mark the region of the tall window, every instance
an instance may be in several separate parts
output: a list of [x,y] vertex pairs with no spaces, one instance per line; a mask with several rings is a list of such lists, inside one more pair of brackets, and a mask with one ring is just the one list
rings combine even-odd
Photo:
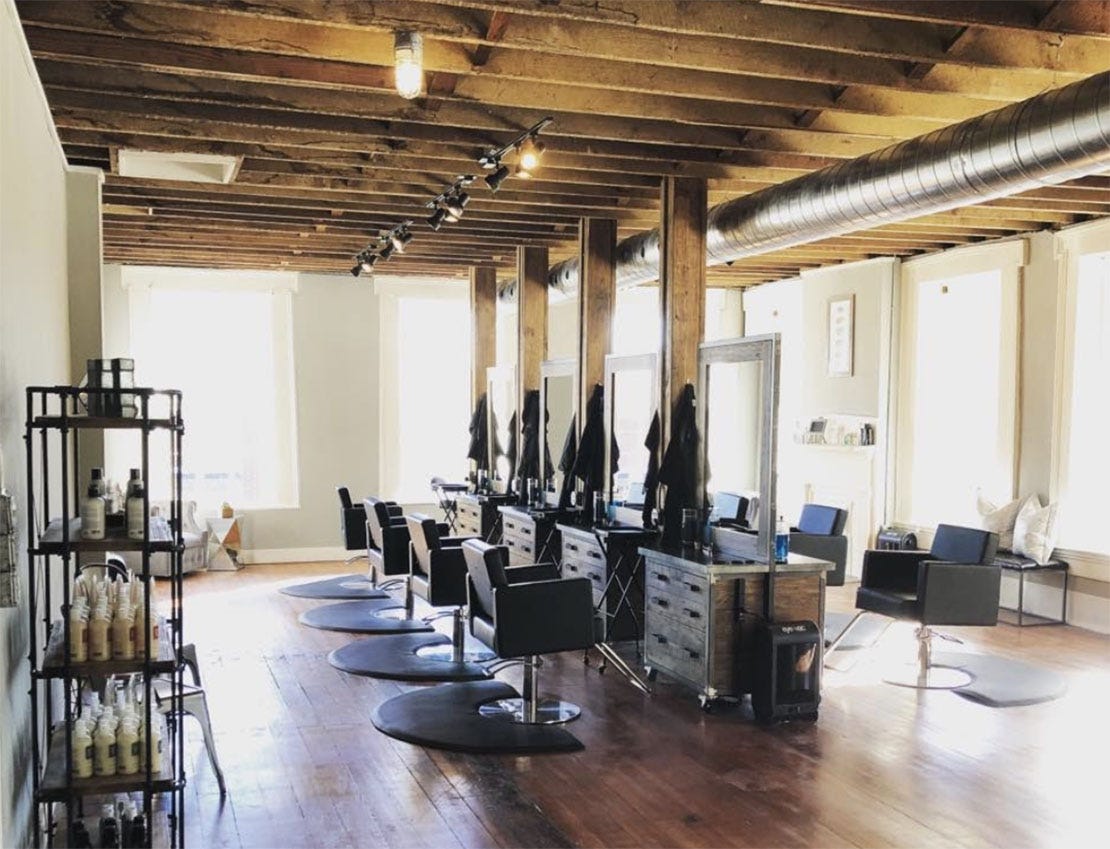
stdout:
[[[130,279],[131,338],[138,383],[182,389],[187,434],[183,454],[183,496],[197,501],[202,511],[213,511],[225,500],[237,508],[259,509],[298,506],[292,343],[290,279],[285,275],[239,277],[228,273],[163,269],[125,269]],[[155,499],[167,497],[169,490],[168,470],[152,465],[151,493]]]
[[425,503],[431,501],[430,479],[436,475],[452,481],[463,480],[468,470],[467,454],[471,408],[470,347],[470,318],[467,288],[454,282],[432,283],[378,280],[378,290],[382,299],[381,468],[385,496],[403,503]]
[[998,503],[1013,498],[1014,480],[1017,346],[1018,272],[1024,253],[1021,241],[1004,245],[947,254],[905,264],[903,268],[903,307],[897,443],[897,520],[927,528],[940,523],[977,524],[976,492]]
[[[1106,245],[1107,227],[1079,231],[1073,239],[1063,234],[1067,268],[1064,347],[1065,368],[1060,383],[1062,404],[1061,433],[1056,469],[1056,496],[1059,502],[1058,541],[1061,547],[1084,552],[1110,554],[1110,546],[1105,527],[1106,486],[1110,476],[1110,443],[1106,435],[1106,425],[1110,411],[1110,292],[1110,251],[1096,249]],[[1101,241],[1089,238],[1101,234]]]

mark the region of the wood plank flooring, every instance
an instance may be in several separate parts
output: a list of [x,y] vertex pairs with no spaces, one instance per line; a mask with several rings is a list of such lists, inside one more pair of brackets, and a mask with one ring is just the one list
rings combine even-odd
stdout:
[[[602,675],[576,652],[552,658],[542,671],[542,688],[583,705],[583,717],[569,727],[586,745],[580,753],[531,757],[469,756],[426,750],[382,736],[369,722],[371,708],[405,689],[404,685],[345,675],[326,664],[326,654],[353,637],[306,628],[297,622],[297,613],[320,602],[285,597],[275,589],[287,581],[352,571],[341,564],[294,564],[191,576],[186,579],[186,641],[196,643],[229,794],[222,806],[197,726],[187,723],[190,770],[186,817],[188,845],[196,847],[488,847],[1071,846],[1104,845],[1107,829],[1105,770],[1110,763],[1110,638],[1068,627],[946,629],[968,642],[961,648],[994,653],[1056,669],[1068,679],[1069,693],[1055,703],[995,710],[946,692],[918,692],[881,683],[885,665],[915,656],[911,631],[898,625],[845,672],[827,672],[819,723],[762,728],[753,724],[748,706],[702,714],[691,694],[661,679],[655,696],[646,699],[611,669]],[[853,587],[829,591],[829,609],[850,609]]]

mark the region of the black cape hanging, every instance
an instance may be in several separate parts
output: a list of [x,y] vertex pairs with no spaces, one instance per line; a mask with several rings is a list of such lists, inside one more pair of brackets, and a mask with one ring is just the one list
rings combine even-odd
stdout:
[[644,444],[649,453],[649,461],[644,483],[644,503],[642,511],[642,521],[645,527],[652,527],[652,514],[656,508],[660,466],[659,453],[662,438],[660,417],[657,409],[653,416]]
[[467,458],[475,462],[477,470],[485,470],[489,468],[489,450],[488,427],[487,395],[483,392],[478,399],[469,424],[470,439],[467,454]]
[[563,447],[558,466],[559,471],[563,473],[562,483],[558,500],[558,510],[567,510],[570,506],[571,495],[574,489],[574,482],[575,478],[573,473],[577,452],[577,438],[576,417],[572,416]]
[[659,483],[666,487],[663,504],[663,541],[677,545],[681,538],[681,517],[683,508],[697,508],[698,451],[699,439],[695,409],[695,392],[693,384],[686,384],[674,405],[670,438],[659,471]]
[[598,383],[593,389],[586,406],[583,428],[579,442],[573,468],[574,477],[582,481],[585,495],[584,505],[591,505],[594,492],[603,491],[606,482],[605,467],[604,388]]

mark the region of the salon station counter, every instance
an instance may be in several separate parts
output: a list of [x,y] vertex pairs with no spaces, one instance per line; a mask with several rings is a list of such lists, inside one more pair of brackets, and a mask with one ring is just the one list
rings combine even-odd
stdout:
[[456,502],[457,513],[456,524],[456,535],[479,537],[484,540],[496,542],[500,536],[500,528],[498,507],[516,500],[518,496],[505,494],[479,493],[459,493]]
[[567,512],[554,507],[546,508],[535,508],[518,505],[506,505],[498,508],[502,518],[502,544],[508,547],[510,566],[548,562],[561,562],[561,535],[556,525],[557,520]]
[[[738,699],[751,691],[754,672],[757,627],[762,619],[769,566],[764,563],[730,560],[727,556],[694,547],[656,545],[641,545],[638,550],[644,561],[645,622],[644,635],[645,664],[651,677],[659,670],[696,690],[704,707],[719,699]],[[831,562],[790,553],[786,563],[775,565],[774,612],[775,621],[812,620],[823,634],[825,573],[835,568]]]

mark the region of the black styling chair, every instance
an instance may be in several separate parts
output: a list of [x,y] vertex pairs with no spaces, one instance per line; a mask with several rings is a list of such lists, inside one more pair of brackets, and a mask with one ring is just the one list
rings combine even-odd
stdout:
[[341,528],[346,550],[356,553],[346,558],[345,562],[349,564],[360,559],[368,559],[367,550],[367,514],[365,504],[357,505],[353,503],[347,486],[338,486],[337,491],[341,506]]
[[842,535],[849,515],[846,509],[812,503],[804,505],[797,526],[790,529],[789,550],[804,555],[833,562],[836,568],[826,574],[827,586],[840,586],[844,585],[848,545],[847,537]]
[[368,534],[367,551],[370,568],[371,583],[384,589],[407,583],[409,568],[409,531],[399,505],[369,496],[365,501]]
[[488,651],[465,652],[464,609],[467,603],[467,566],[461,545],[469,538],[444,536],[447,526],[423,514],[410,514],[406,519],[410,540],[411,559],[410,566],[409,592],[423,599],[433,607],[451,607],[449,614],[453,617],[452,644],[448,646],[439,645],[420,650],[421,657],[457,663],[480,663],[494,659],[494,655]]
[[591,581],[586,578],[560,579],[554,564],[508,567],[508,549],[504,546],[493,546],[479,540],[467,540],[462,546],[468,571],[468,612],[471,635],[490,647],[502,660],[521,659],[524,674],[521,697],[494,701],[480,706],[482,715],[528,724],[546,724],[568,722],[580,714],[579,706],[555,699],[539,701],[538,672],[543,654],[574,650],[584,650],[597,643]]
[[[993,626],[997,624],[1001,567],[992,563],[998,544],[997,534],[982,530],[942,524],[938,526],[930,551],[868,550],[864,556],[861,583],[856,595],[856,606],[863,612],[874,612],[897,619],[917,622],[918,662],[911,675],[887,678],[889,683],[919,688],[955,688],[969,683],[971,677],[959,670],[932,666],[932,625],[970,625]],[[831,652],[844,637],[844,633],[829,647]]]

